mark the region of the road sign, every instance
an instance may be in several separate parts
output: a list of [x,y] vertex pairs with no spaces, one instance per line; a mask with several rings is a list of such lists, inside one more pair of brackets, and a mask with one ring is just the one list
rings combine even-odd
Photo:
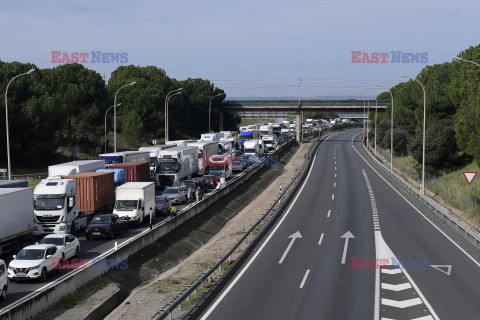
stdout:
[[157,144],[157,140],[155,138],[153,141],[152,139],[152,144],[155,145]]
[[0,169],[0,173],[6,173],[7,171],[7,169]]
[[463,172],[464,175],[469,185],[470,185],[476,176],[477,174],[477,172]]
[[101,148],[99,147],[98,146],[95,150],[96,153],[100,153],[101,152]]

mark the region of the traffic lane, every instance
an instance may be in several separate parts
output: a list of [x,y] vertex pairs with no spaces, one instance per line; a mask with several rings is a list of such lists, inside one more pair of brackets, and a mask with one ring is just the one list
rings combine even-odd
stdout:
[[[361,169],[352,159],[348,153],[349,142],[342,133],[335,149],[335,155],[337,170],[335,196],[333,207],[323,240],[319,248],[320,256],[317,260],[309,282],[305,287],[305,299],[298,307],[299,312],[295,318],[300,319],[372,319],[374,308],[375,275],[374,270],[359,271],[351,268],[351,257],[364,257],[370,260],[375,258],[375,242],[373,230],[373,221],[369,196]],[[346,255],[345,264],[341,264],[345,247],[345,239],[340,237],[348,231],[352,232],[354,238],[349,240]]]
[[[381,228],[383,237],[398,259],[406,259],[405,264],[413,267],[406,270],[416,283],[427,300],[440,318],[476,319],[480,313],[480,304],[478,304],[480,276],[480,269],[477,264],[470,259],[463,253],[394,191],[368,165],[366,170],[371,182],[373,190],[376,196]],[[452,265],[452,272],[449,276],[429,266],[432,265]],[[478,250],[462,239],[462,244],[471,254],[478,255]],[[428,210],[422,205],[418,203],[419,209]],[[459,239],[457,234],[452,234],[452,238]],[[447,230],[448,234],[455,231]],[[411,264],[417,262],[415,266]]]
[[[218,304],[208,318],[213,319],[234,319],[257,318],[267,319],[290,318],[298,311],[294,307],[297,301],[301,301],[303,293],[299,288],[305,277],[308,269],[312,267],[318,253],[318,242],[321,235],[322,225],[325,225],[327,213],[324,204],[331,201],[331,194],[333,183],[328,184],[323,182],[333,179],[333,144],[328,144],[326,140],[320,147],[314,164],[319,170],[313,168],[303,189],[287,216],[284,215],[285,223],[277,225],[278,230],[274,233],[275,228],[267,234],[265,239],[256,248],[257,253],[263,245],[264,249],[253,263],[249,261],[251,265],[238,281]],[[290,238],[295,232],[300,231],[302,238],[294,240]],[[243,269],[239,269],[233,277],[232,282]],[[269,236],[271,240],[264,246]],[[319,167],[318,162],[323,163]],[[309,280],[307,275],[305,282]],[[286,249],[291,245],[290,250]]]

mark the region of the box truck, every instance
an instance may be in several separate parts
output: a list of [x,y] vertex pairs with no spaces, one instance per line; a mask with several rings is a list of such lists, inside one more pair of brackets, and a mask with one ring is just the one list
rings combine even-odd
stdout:
[[128,221],[137,226],[145,220],[148,216],[151,208],[155,209],[155,184],[152,182],[129,182],[116,188],[115,194],[116,198],[115,207],[112,214],[117,214],[120,218]]
[[123,151],[125,152],[110,153],[104,154],[100,154],[99,157],[100,160],[104,160],[106,165],[109,166],[113,164],[128,162],[150,162],[150,152],[146,151]]
[[259,133],[260,137],[272,135],[273,133],[273,125],[261,125],[259,129]]
[[173,145],[154,145],[156,146],[146,147],[141,147],[140,146],[139,151],[148,152],[150,153],[150,176],[152,181],[153,181],[155,176],[155,172],[157,168],[158,162],[158,155],[160,151],[166,149],[174,147]]
[[240,149],[243,149],[243,143],[246,141],[255,140],[253,139],[258,139],[259,135],[259,134],[258,130],[249,129],[245,131],[241,131],[239,135],[239,145]]
[[235,142],[233,138],[222,138],[218,143],[218,153],[223,155],[224,154],[232,154],[232,153],[235,149]]
[[211,156],[209,160],[209,174],[212,175],[219,177],[224,174],[225,179],[228,179],[232,174],[232,164],[233,156],[229,155],[214,155],[216,156]]
[[72,234],[86,227],[94,214],[101,212],[109,212],[113,206],[115,201],[114,172],[85,172],[59,178],[50,178],[42,180],[36,187],[34,193],[34,234],[38,235],[54,233],[65,234],[69,233]]
[[156,183],[157,187],[163,187],[172,185],[174,181],[179,181],[186,178],[189,179],[198,172],[198,147],[174,147],[174,148],[163,150],[159,153],[159,157],[158,159],[159,163],[156,176]]
[[0,254],[8,253],[9,252],[15,254],[27,243],[33,240],[34,223],[33,204],[33,196],[32,191],[28,188],[0,188]]
[[78,160],[80,161],[75,161],[54,165],[48,166],[48,177],[61,177],[75,174],[79,173],[90,172],[96,172],[96,170],[105,168],[105,160]]
[[126,182],[150,182],[150,170],[149,163],[145,162],[123,162],[125,163],[115,164],[110,166],[109,168],[114,169],[121,169],[125,170],[126,174]]
[[208,159],[210,156],[219,154],[218,142],[212,141],[202,141],[201,140],[194,142],[189,142],[188,145],[190,147],[198,147],[198,174],[203,175],[208,174]]
[[190,142],[194,142],[198,140],[172,140],[174,141],[169,141],[165,142],[165,145],[175,147],[185,147]]

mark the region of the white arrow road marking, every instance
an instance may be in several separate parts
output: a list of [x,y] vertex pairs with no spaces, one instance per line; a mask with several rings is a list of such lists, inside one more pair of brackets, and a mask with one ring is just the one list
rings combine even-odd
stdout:
[[355,238],[351,232],[349,231],[348,231],[340,238],[345,238],[345,242],[342,259],[341,264],[345,264],[347,250],[348,248],[348,243],[350,238]]
[[396,284],[392,284],[382,283],[381,285],[382,289],[394,291],[400,291],[412,288],[411,284],[407,282],[407,283]]
[[309,268],[306,272],[302,281],[299,288],[303,288],[309,274],[310,270]]
[[423,303],[421,299],[420,298],[416,298],[400,301],[393,300],[384,298],[383,299],[382,297],[381,302],[383,305],[387,305],[392,307],[401,308],[405,308],[417,305]]
[[398,274],[402,272],[403,271],[399,268],[390,269],[382,268],[381,268],[381,272],[383,273],[390,274]]
[[[452,265],[429,265],[432,267],[437,270],[442,272],[443,273],[448,274],[446,275],[450,276],[452,268]],[[446,271],[441,268],[445,268],[447,269]]]
[[413,319],[411,320],[434,320],[434,318],[430,315],[426,316],[425,316]]
[[297,238],[303,238],[298,230],[297,232],[288,237],[288,238],[292,239],[289,244],[287,248],[281,258],[279,262],[277,263],[282,264],[293,244]]

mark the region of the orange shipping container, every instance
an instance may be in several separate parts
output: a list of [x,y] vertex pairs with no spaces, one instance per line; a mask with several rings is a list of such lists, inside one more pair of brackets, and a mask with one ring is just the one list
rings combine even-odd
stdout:
[[62,177],[65,179],[75,179],[77,191],[77,200],[79,211],[85,213],[94,212],[100,209],[114,204],[115,200],[114,172],[88,172]]
[[125,170],[127,178],[126,179],[127,182],[150,182],[150,164],[147,162],[125,162],[123,163],[115,164],[110,166],[109,169],[121,169]]

